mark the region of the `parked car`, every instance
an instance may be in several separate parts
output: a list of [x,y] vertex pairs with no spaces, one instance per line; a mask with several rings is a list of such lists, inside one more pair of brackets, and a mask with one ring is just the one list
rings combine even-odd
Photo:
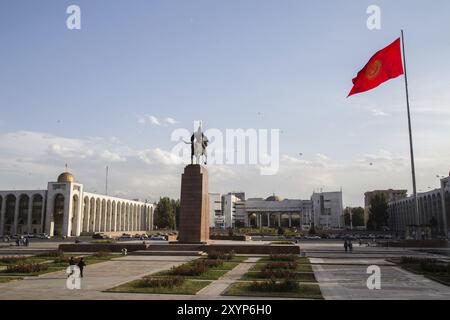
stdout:
[[44,233],[39,233],[41,234],[37,234],[37,238],[42,239],[49,239],[51,238],[48,234]]
[[152,236],[151,235],[150,240],[162,241],[165,241],[166,239],[166,237],[162,236],[154,236],[156,235]]
[[108,239],[110,238],[106,235],[101,233],[96,233],[91,237],[94,239]]

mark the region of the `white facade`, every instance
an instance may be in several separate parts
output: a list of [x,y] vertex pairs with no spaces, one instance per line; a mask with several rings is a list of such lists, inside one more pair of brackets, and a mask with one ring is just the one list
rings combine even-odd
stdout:
[[314,193],[311,197],[313,212],[313,219],[315,227],[318,227],[324,229],[340,229],[344,225],[343,216],[343,207],[342,192],[323,192],[321,193]]
[[222,195],[218,193],[210,193],[209,196],[210,206],[209,204],[210,214],[210,227],[213,228],[224,228],[225,223],[222,211]]
[[99,232],[107,232],[148,231],[153,229],[153,214],[154,208],[153,204],[84,192],[83,184],[76,183],[71,173],[63,173],[59,177],[57,182],[49,182],[46,190],[0,191],[0,235],[10,235],[28,233],[46,233],[52,236],[77,236]]
[[423,193],[417,194],[417,201],[419,213],[419,221],[417,221],[413,197],[408,197],[401,199],[397,199],[393,200],[388,203],[389,221],[389,226],[391,230],[401,233],[410,233],[415,227],[419,227],[423,229],[431,228],[435,236],[443,236],[450,237],[449,233],[450,213],[450,176],[441,179],[441,183],[440,188]]

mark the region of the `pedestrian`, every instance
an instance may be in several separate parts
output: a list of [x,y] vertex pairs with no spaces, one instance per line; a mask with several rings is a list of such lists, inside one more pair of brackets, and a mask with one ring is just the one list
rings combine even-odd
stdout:
[[16,240],[16,245],[19,246],[20,246],[20,240],[18,237]]
[[75,257],[70,257],[69,262],[69,266],[72,266],[76,264],[74,258]]
[[124,247],[121,251],[122,256],[127,256],[127,249],[125,248]]
[[344,247],[346,254],[348,251],[348,243],[346,239],[344,242]]
[[29,238],[25,238],[24,241],[25,246],[28,247],[29,245]]
[[82,279],[83,275],[83,270],[86,265],[85,261],[84,263],[84,259],[85,258],[81,257],[77,265],[80,271],[80,276]]
[[353,245],[351,239],[348,244],[349,250],[351,253],[353,250]]

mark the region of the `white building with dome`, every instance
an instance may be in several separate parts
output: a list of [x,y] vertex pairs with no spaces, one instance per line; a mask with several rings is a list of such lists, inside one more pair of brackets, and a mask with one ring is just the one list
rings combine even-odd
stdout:
[[154,205],[150,203],[125,199],[85,192],[83,184],[76,182],[74,176],[67,171],[58,176],[57,182],[49,182],[46,190],[18,190],[0,191],[0,236],[30,233],[34,234],[41,233],[46,233],[52,236],[60,236],[73,237],[92,234],[97,232],[108,233],[128,232],[133,233],[149,231],[153,230]]

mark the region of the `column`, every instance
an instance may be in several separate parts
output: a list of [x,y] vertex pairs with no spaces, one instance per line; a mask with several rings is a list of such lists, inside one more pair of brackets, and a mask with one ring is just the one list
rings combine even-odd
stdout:
[[17,234],[18,222],[19,206],[20,198],[20,194],[17,198],[16,196],[15,207],[14,216],[14,220],[12,234],[13,235]]
[[27,226],[27,231],[28,233],[32,233],[32,225],[31,227],[32,221],[32,212],[33,206],[32,208],[33,202],[33,195],[31,195],[30,199],[29,197],[28,209]]
[[267,213],[267,227],[270,228],[270,213]]
[[3,197],[2,195],[2,202],[0,210],[0,235],[4,235],[4,225],[5,219],[6,201],[6,197]]
[[41,215],[40,231],[38,232],[44,233],[45,231],[45,224],[46,206],[46,198],[44,195],[42,198]]
[[278,227],[281,227],[281,219],[282,213],[279,213],[278,216]]
[[289,213],[289,228],[293,227],[292,226],[292,213]]
[[258,213],[256,213],[256,227],[259,228],[260,228],[260,214]]

